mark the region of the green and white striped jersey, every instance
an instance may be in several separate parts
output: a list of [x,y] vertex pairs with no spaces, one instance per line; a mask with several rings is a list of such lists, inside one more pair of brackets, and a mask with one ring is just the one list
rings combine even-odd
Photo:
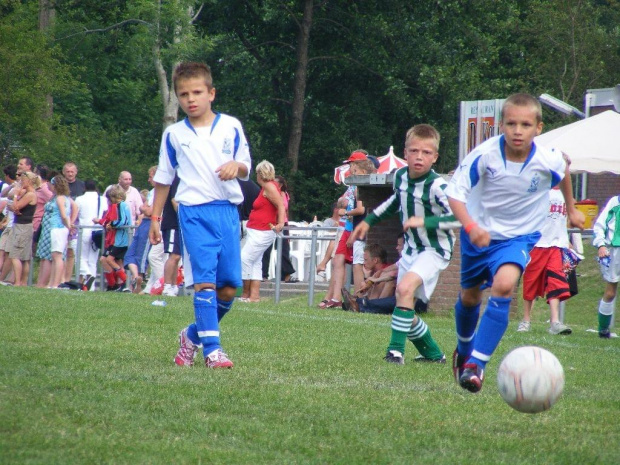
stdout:
[[448,182],[432,170],[425,175],[415,179],[410,179],[407,166],[397,170],[394,176],[393,195],[379,206],[364,220],[371,226],[397,213],[402,224],[409,218],[413,216],[424,218],[424,227],[409,229],[405,234],[405,246],[403,252],[410,255],[415,251],[434,250],[440,255],[447,259],[451,258],[455,237],[453,229],[461,227],[450,209],[447,197],[444,192]]

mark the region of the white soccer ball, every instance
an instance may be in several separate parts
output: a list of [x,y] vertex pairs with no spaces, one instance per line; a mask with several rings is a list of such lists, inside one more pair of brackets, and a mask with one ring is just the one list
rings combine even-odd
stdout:
[[513,350],[505,356],[499,367],[497,378],[498,389],[502,398],[513,408],[523,413],[536,413],[550,409],[561,395],[564,385],[564,370],[558,359],[550,352],[542,348],[534,346],[523,346]]

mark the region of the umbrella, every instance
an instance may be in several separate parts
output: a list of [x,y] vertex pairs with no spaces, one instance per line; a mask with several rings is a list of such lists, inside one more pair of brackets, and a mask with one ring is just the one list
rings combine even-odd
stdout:
[[[404,160],[394,155],[393,146],[390,146],[389,152],[385,155],[377,158],[380,163],[377,173],[382,174],[391,173],[402,167],[407,166],[407,162]],[[343,164],[343,165],[336,167],[334,171],[334,181],[338,184],[344,183],[344,179],[349,176],[349,164]]]
[[550,148],[555,148],[564,152],[569,156],[572,162],[570,168],[571,172],[584,172],[593,173],[608,172],[620,174],[620,145],[617,140],[620,132],[620,114],[610,110],[602,113],[550,131],[535,138],[537,144]]

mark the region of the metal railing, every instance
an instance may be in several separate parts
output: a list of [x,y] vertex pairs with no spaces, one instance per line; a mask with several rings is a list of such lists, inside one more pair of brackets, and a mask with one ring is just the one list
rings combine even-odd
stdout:
[[331,235],[323,235],[319,236],[320,231],[332,232],[334,233],[339,229],[336,227],[324,227],[310,226],[306,227],[292,226],[287,226],[283,229],[289,231],[310,231],[310,236],[298,235],[291,235],[285,236],[281,233],[276,234],[276,245],[277,251],[276,260],[275,283],[275,293],[274,300],[276,304],[280,302],[282,259],[282,241],[285,239],[299,241],[311,241],[309,256],[309,274],[308,305],[313,307],[314,298],[315,276],[316,265],[317,243],[320,241],[330,241],[335,240],[337,234]]

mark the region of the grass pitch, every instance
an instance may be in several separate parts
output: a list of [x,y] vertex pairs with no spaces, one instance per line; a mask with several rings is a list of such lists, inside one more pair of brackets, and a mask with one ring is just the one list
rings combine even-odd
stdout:
[[[231,370],[209,371],[198,361],[193,369],[178,368],[172,363],[178,331],[192,319],[190,298],[168,299],[168,307],[152,307],[153,298],[123,294],[0,288],[0,320],[2,347],[0,354],[0,463],[153,463],[178,464],[297,463],[568,464],[620,464],[620,339],[602,340],[586,329],[596,327],[596,310],[603,286],[592,259],[580,266],[580,294],[568,302],[565,321],[574,328],[571,336],[552,336],[546,333],[548,312],[544,301],[536,305],[531,333],[516,333],[519,315],[514,319],[490,364],[482,392],[474,395],[458,388],[452,379],[450,365],[413,364],[414,348],[408,345],[405,366],[388,365],[382,360],[389,338],[389,317],[307,308],[305,296],[275,304],[269,300],[256,304],[236,304],[221,326],[223,345],[236,366]],[[495,377],[500,358],[515,346],[537,344],[553,352],[564,366],[566,381],[563,396],[550,411],[534,415],[518,413],[503,402],[496,389]],[[424,316],[436,339],[449,356],[456,344],[452,317]]]

